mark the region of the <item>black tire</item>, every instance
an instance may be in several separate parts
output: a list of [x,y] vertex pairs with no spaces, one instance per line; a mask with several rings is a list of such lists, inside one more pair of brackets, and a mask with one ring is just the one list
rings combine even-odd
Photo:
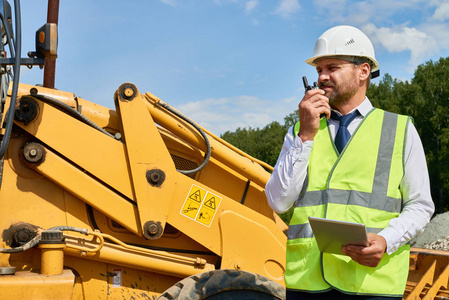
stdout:
[[245,271],[231,270],[217,270],[195,275],[186,278],[180,281],[168,289],[159,296],[158,300],[199,300],[239,299],[276,300],[285,300],[285,288],[281,285],[260,275]]

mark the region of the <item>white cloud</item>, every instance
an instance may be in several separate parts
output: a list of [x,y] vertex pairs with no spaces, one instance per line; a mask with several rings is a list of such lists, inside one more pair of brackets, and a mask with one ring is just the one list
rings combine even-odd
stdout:
[[258,6],[259,3],[258,0],[250,0],[245,3],[245,10],[248,14],[249,13]]
[[437,7],[435,10],[434,14],[431,18],[431,20],[440,21],[445,21],[449,19],[449,2],[445,2],[441,3],[437,3],[436,5]]
[[410,63],[415,66],[421,63],[425,57],[435,54],[439,47],[436,38],[423,31],[421,31],[416,28],[412,28],[404,26],[400,26],[391,28],[384,27],[378,28],[373,24],[368,24],[361,29],[370,37],[373,43],[377,43],[384,47],[389,52],[395,52],[410,51],[411,55],[410,59]]
[[438,44],[437,45],[435,51],[440,51],[445,54],[443,55],[446,57],[449,50],[449,26],[445,23],[430,23],[423,25],[421,28],[423,31],[433,35]]
[[265,100],[252,96],[235,96],[237,97],[219,98],[210,98],[177,106],[176,109],[208,130],[215,134],[219,135],[227,131],[234,131],[238,128],[262,128],[273,121],[277,121],[281,124],[285,123],[283,118],[298,108],[296,103],[300,101],[294,97],[272,101]]
[[290,17],[293,13],[297,12],[300,8],[300,6],[298,0],[281,0],[281,2],[275,12],[275,13],[280,15],[286,18]]

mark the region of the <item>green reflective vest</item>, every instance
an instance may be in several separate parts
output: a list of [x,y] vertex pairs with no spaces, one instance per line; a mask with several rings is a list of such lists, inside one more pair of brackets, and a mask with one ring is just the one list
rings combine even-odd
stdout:
[[[409,245],[403,246],[391,255],[385,253],[378,266],[373,268],[360,265],[347,256],[320,252],[314,239],[308,220],[309,216],[361,223],[365,224],[368,232],[379,233],[391,219],[398,216],[402,208],[402,197],[399,187],[403,174],[403,160],[406,133],[410,118],[373,108],[362,121],[339,156],[328,128],[326,119],[321,119],[320,128],[314,139],[314,143],[309,162],[307,179],[304,188],[296,202],[288,233],[285,281],[288,289],[315,292],[326,291],[334,288],[346,293],[364,295],[403,296],[409,268]],[[297,123],[295,136],[300,128]]]

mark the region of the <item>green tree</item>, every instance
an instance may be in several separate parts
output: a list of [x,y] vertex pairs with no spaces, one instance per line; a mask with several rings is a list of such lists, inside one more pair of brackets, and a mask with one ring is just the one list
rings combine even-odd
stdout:
[[437,61],[430,61],[418,67],[411,82],[416,92],[415,96],[411,101],[416,107],[415,114],[416,126],[421,137],[426,154],[431,182],[432,190],[432,195],[436,204],[436,208],[437,212],[442,212],[448,209],[448,201],[444,201],[445,195],[449,195],[449,171],[448,167],[449,151],[449,131],[448,127],[449,123],[449,58],[441,58]]
[[285,117],[284,118],[284,125],[287,129],[288,128],[295,124],[299,121],[299,111],[298,109],[291,113]]
[[392,78],[389,74],[385,74],[381,81],[377,84],[371,84],[367,92],[367,96],[375,107],[381,108],[393,112],[399,113],[400,111],[395,93],[395,89],[398,84],[397,80]]

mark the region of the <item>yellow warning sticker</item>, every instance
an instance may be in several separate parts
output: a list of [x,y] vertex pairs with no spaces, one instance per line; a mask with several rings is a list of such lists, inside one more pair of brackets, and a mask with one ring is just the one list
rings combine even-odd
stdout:
[[221,197],[219,197],[209,192],[205,198],[205,200],[197,216],[196,220],[201,223],[209,227],[215,215],[217,209],[221,201]]
[[182,209],[181,214],[185,214],[184,215],[193,219],[195,219],[196,216],[198,211],[201,204],[197,202],[189,200],[186,200],[186,201]]
[[210,226],[213,220],[219,205],[221,202],[222,198],[193,184],[187,196],[180,213],[185,216],[197,221],[206,226]]
[[206,190],[202,189],[195,185],[192,185],[192,186],[188,195],[184,203],[181,213],[182,214],[194,220],[196,216],[203,200],[206,195]]

